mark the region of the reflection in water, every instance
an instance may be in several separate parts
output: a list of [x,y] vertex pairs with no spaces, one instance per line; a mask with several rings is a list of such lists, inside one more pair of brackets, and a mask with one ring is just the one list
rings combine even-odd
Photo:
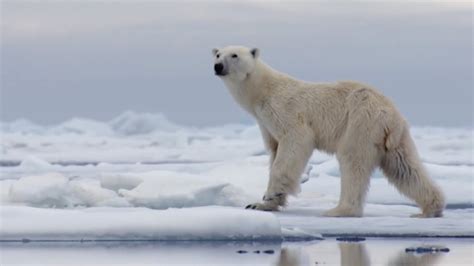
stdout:
[[303,249],[299,247],[295,248],[290,248],[286,247],[281,249],[280,255],[277,262],[274,266],[296,266],[309,265],[309,261],[308,257],[306,253]]
[[370,261],[367,250],[364,243],[339,243],[341,265],[346,266],[366,266],[370,265]]
[[444,255],[440,253],[424,253],[422,254],[408,253],[401,251],[398,256],[390,260],[388,264],[390,266],[405,266],[409,265],[418,266],[428,266],[433,265]]
[[436,264],[443,265],[473,265],[472,240],[430,240],[428,246],[448,246],[454,252],[446,253],[405,253],[405,249],[423,241],[406,239],[399,240],[385,239],[374,239],[362,242],[337,242],[332,239],[322,241],[308,242],[225,242],[216,241],[206,242],[193,241],[161,242],[142,242],[138,241],[122,242],[48,242],[16,243],[0,242],[0,265],[22,264],[47,265],[182,265],[237,265],[253,265],[291,266],[308,265],[314,266],[347,265],[355,266],[376,265],[419,265],[427,266]]
[[[338,243],[340,258],[339,265],[346,266],[370,266],[371,264],[370,257],[366,247],[365,243],[349,243]],[[307,265],[326,264],[325,262],[317,261],[310,261],[309,257],[318,258],[320,254],[311,254],[314,256],[308,256],[311,251],[311,246],[302,247],[286,247],[282,248],[275,266],[290,266]],[[408,253],[404,250],[399,252],[396,256],[388,260],[388,264],[383,265],[396,266],[405,266],[409,265],[420,266],[428,266],[436,264],[443,255],[443,253],[426,253],[420,254],[412,253]]]

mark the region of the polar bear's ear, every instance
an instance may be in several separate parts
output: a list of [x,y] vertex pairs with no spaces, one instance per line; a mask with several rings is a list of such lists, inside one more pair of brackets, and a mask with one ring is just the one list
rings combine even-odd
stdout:
[[250,51],[253,57],[255,58],[259,57],[260,52],[258,48],[252,48]]
[[212,54],[215,56],[219,51],[217,48],[213,48],[212,50]]

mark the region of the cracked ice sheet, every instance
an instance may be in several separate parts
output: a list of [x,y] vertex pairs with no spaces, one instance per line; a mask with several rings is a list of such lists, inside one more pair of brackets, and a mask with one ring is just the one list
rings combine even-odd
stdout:
[[[159,235],[165,231],[142,232],[147,224],[157,223],[159,227],[161,217],[171,217],[180,210],[186,213],[189,209],[193,215],[186,216],[185,219],[193,222],[187,225],[191,227],[196,223],[207,222],[200,217],[208,215],[213,221],[226,223],[237,227],[234,232],[238,232],[241,225],[259,227],[256,219],[253,224],[247,225],[237,220],[222,218],[220,207],[209,207],[209,205],[235,206],[227,209],[235,211],[235,215],[267,215],[287,229],[304,234],[345,235],[398,236],[474,236],[472,222],[474,216],[471,208],[446,210],[444,218],[430,219],[408,218],[419,211],[417,207],[405,205],[409,202],[400,196],[384,179],[373,179],[371,191],[363,218],[328,218],[320,216],[323,211],[335,206],[338,198],[339,178],[328,176],[321,176],[314,178],[303,184],[301,195],[290,199],[289,207],[275,214],[241,209],[245,204],[258,199],[265,186],[265,178],[258,178],[267,170],[260,160],[246,160],[241,162],[227,163],[215,167],[199,174],[186,174],[170,171],[157,171],[106,176],[99,179],[69,179],[59,174],[51,174],[44,176],[32,176],[19,179],[2,181],[5,197],[10,197],[8,202],[2,204],[2,224],[16,224],[18,216],[28,224],[16,231],[41,230],[41,223],[30,223],[38,220],[38,214],[52,214],[43,216],[43,225],[51,224],[49,236],[55,239],[63,234],[55,225],[57,217],[67,217],[71,214],[78,219],[70,219],[85,222],[73,224],[73,228],[67,229],[86,232],[95,219],[109,221],[121,221],[114,234],[122,240],[142,236],[170,239],[179,239],[187,235]],[[471,192],[466,184],[460,183],[447,191],[448,203],[472,204]],[[93,227],[93,232],[83,236],[101,239],[107,237],[107,233]],[[217,232],[207,231],[208,238],[225,237]],[[2,238],[10,233],[11,227],[2,226]],[[208,223],[206,228],[219,230],[213,223]],[[248,239],[253,234],[259,235],[257,230],[242,237]],[[21,205],[47,207],[55,209],[32,208]],[[202,239],[206,236],[198,234],[191,237]],[[102,208],[84,208],[88,206],[106,206]],[[187,232],[185,226],[179,232]],[[194,206],[208,206],[199,208],[190,208]],[[249,184],[254,189],[245,189]],[[181,209],[173,209],[168,207],[180,207]],[[122,218],[132,216],[132,220]],[[23,238],[33,237],[25,234]],[[6,189],[8,181],[10,188]],[[467,188],[463,193],[462,187]]]
[[[179,207],[184,211],[198,207],[206,216],[209,212],[220,213],[216,206],[223,206],[245,214],[241,208],[247,204],[260,200],[265,190],[268,176],[268,157],[265,153],[257,126],[233,125],[198,129],[174,125],[161,116],[128,112],[109,122],[101,122],[84,119],[74,119],[55,126],[46,127],[38,126],[26,121],[17,121],[10,123],[0,123],[1,137],[0,150],[1,160],[5,162],[14,161],[22,162],[18,166],[0,168],[0,199],[2,211],[1,223],[15,219],[15,212],[4,212],[17,207],[26,221],[35,221],[37,212],[56,213],[43,221],[46,225],[49,218],[53,225],[56,219],[64,214],[79,212],[87,216],[95,212],[103,213],[104,217],[115,212],[123,215],[131,210],[165,214]],[[320,216],[323,211],[335,206],[338,200],[340,183],[338,165],[334,157],[316,152],[310,160],[311,170],[299,196],[291,199],[288,208],[275,214],[285,231],[293,229],[292,233],[304,231],[329,234],[414,235],[472,236],[474,192],[473,129],[424,128],[414,127],[412,132],[421,157],[430,174],[442,188],[446,196],[449,209],[445,210],[445,217],[437,219],[416,219],[407,217],[418,212],[411,202],[397,193],[377,171],[372,178],[364,218],[325,218]],[[50,163],[60,161],[68,161],[80,164],[63,166]],[[81,162],[93,162],[97,165],[80,165]],[[124,230],[125,235],[135,233]],[[33,229],[36,223],[29,223]]]
[[[240,213],[261,213],[256,211],[242,210],[246,203],[260,200],[262,194],[265,189],[268,171],[266,155],[238,160],[232,160],[189,171],[182,171],[182,166],[176,165],[165,170],[113,174],[105,173],[94,178],[67,177],[58,173],[45,174],[41,176],[28,176],[15,180],[2,180],[2,205],[25,205],[42,207],[67,208],[66,210],[55,209],[57,216],[61,217],[71,209],[83,208],[88,215],[88,207],[124,207],[124,209],[141,209],[153,212],[150,208],[159,209],[166,209],[170,207],[179,207],[186,211],[189,207],[217,205],[233,207]],[[281,212],[275,214],[283,228],[313,234],[338,235],[407,236],[474,236],[472,221],[474,217],[471,207],[473,203],[469,173],[459,174],[461,168],[457,167],[452,168],[453,172],[445,171],[449,174],[457,174],[458,178],[452,179],[439,177],[435,180],[443,187],[449,205],[462,208],[446,210],[444,218],[432,219],[417,219],[408,217],[419,212],[416,207],[407,205],[411,202],[402,197],[384,178],[372,178],[364,218],[332,218],[320,217],[323,211],[335,206],[338,200],[340,181],[338,177],[332,176],[332,167],[327,168],[315,166],[310,175],[309,181],[302,185],[302,192],[296,197],[290,198],[289,206]],[[34,211],[29,217],[27,212],[23,218],[27,221],[36,220]],[[105,217],[112,212],[106,208],[100,208],[95,211],[105,211]],[[1,220],[7,221],[12,217],[5,212]],[[124,237],[135,232],[124,232]],[[134,230],[140,227],[125,227]],[[218,217],[217,209],[212,209]],[[161,211],[165,213],[174,209]],[[97,238],[102,237],[98,231]],[[53,223],[54,216],[50,216]]]

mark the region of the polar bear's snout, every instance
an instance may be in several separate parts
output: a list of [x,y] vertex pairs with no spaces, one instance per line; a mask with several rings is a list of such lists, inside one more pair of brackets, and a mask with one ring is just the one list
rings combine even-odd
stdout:
[[224,71],[224,65],[221,63],[216,63],[214,66],[214,70],[216,75],[220,76],[224,76],[226,73]]

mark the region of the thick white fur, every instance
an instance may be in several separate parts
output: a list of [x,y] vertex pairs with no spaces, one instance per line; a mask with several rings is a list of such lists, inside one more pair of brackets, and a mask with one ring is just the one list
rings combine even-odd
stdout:
[[369,86],[358,82],[348,81],[329,83],[314,83],[298,80],[286,74],[276,71],[259,59],[258,50],[239,46],[229,46],[221,49],[214,49],[215,63],[223,64],[225,75],[220,76],[237,102],[257,120],[267,149],[270,153],[270,175],[268,187],[262,202],[249,205],[248,208],[264,210],[278,210],[279,206],[285,205],[287,194],[297,194],[300,190],[300,177],[314,149],[336,155],[340,165],[341,175],[341,189],[339,205],[326,212],[326,216],[362,216],[365,197],[369,186],[370,176],[376,167],[380,167],[390,182],[403,194],[416,202],[423,211],[416,217],[440,217],[445,206],[443,194],[428,176],[420,160],[409,132],[409,126],[390,100]]

